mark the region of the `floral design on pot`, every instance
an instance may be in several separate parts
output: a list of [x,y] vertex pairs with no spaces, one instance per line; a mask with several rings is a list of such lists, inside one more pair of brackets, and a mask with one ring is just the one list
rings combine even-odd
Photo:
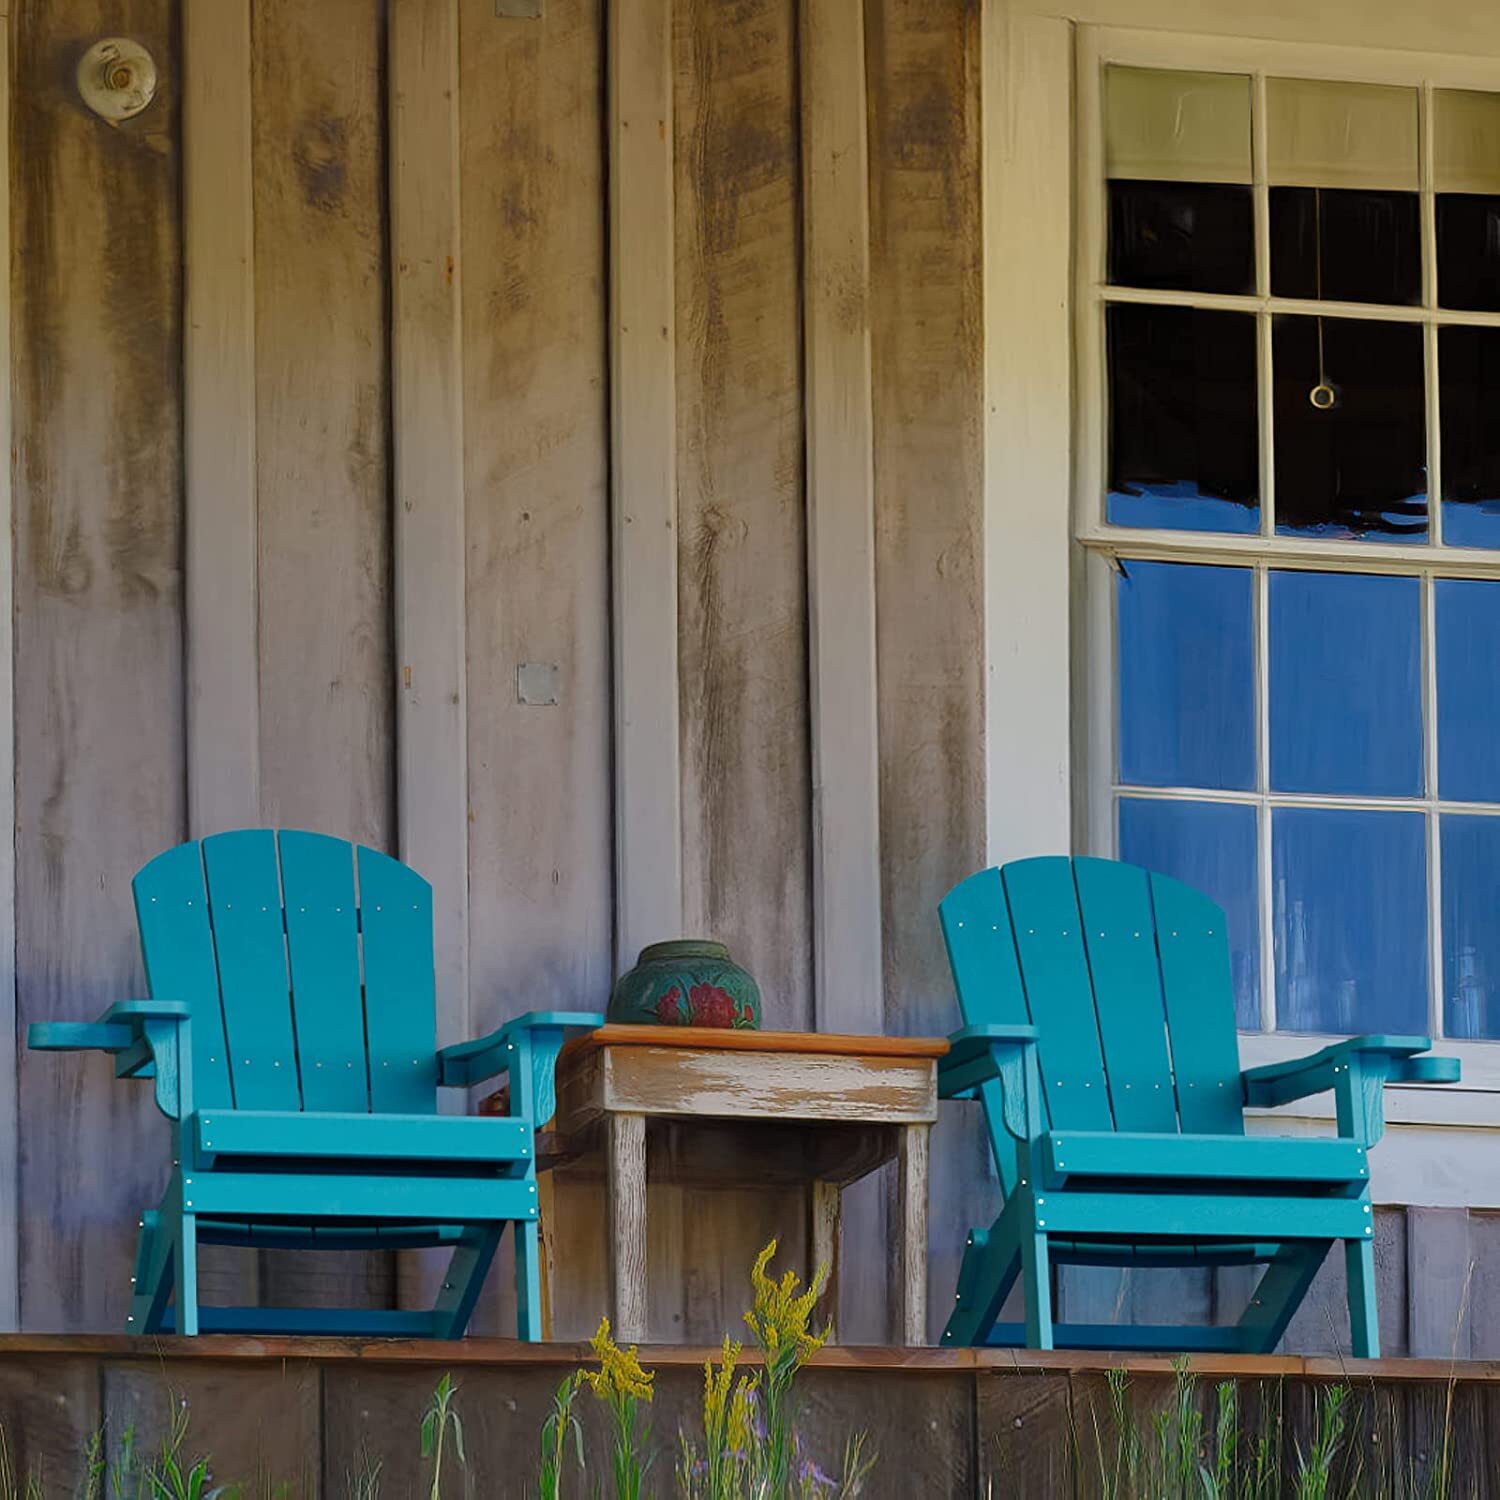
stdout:
[[757,984],[750,974],[733,962],[725,945],[707,940],[680,940],[653,944],[642,950],[635,966],[616,981],[609,1003],[608,1020],[615,1023],[680,1025],[725,1028],[758,1029],[761,1022],[761,999]]

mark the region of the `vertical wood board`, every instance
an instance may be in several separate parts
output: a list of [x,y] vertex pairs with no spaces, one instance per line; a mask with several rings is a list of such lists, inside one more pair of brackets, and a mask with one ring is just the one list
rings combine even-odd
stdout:
[[254,232],[250,0],[233,0],[212,9],[190,4],[182,9],[183,79],[183,366],[188,808],[190,831],[195,838],[258,824],[261,791],[257,619],[258,557],[256,475]]
[[[601,1010],[609,993],[613,961],[610,658],[608,352],[605,294],[608,273],[603,130],[603,17],[599,0],[555,0],[535,23],[498,22],[487,0],[466,0],[461,11],[461,167],[463,194],[465,472],[467,569],[469,844],[471,1021],[475,1036],[540,1003]],[[592,1251],[579,1246],[559,1194],[547,1225],[550,1300],[562,1327],[584,1296],[577,1333],[591,1335],[603,1296],[585,1296]],[[506,1236],[475,1320],[476,1332],[512,1330],[511,1239]],[[521,663],[545,663],[558,669],[557,704],[522,704],[515,677]]]
[[880,1031],[883,1023],[875,603],[873,426],[870,321],[869,178],[863,6],[839,0],[807,0],[801,11],[801,128],[803,147],[803,207],[809,665],[812,775],[815,1019],[819,1030]]
[[394,0],[389,10],[391,357],[395,657],[400,679],[396,694],[396,805],[399,854],[433,884],[438,1045],[469,1039],[468,932],[468,791],[466,718],[464,397],[462,347],[462,256],[460,252],[459,0]]
[[681,769],[679,734],[677,483],[676,469],[672,9],[671,0],[618,0],[608,10],[608,113],[610,220],[611,473],[616,897],[616,952],[627,961],[648,943],[679,936],[683,920]]
[[769,1024],[794,1030],[812,1025],[809,785],[800,327],[796,25],[792,0],[680,0],[675,8],[676,336],[678,575],[684,930],[722,940],[759,981]]
[[[873,0],[866,10],[870,110],[872,331],[883,934],[887,1031],[899,1034],[946,1033],[958,1017],[936,917],[939,898],[982,863],[985,851],[982,536],[982,352],[979,13],[961,0]],[[931,1230],[931,1335],[940,1332],[940,1308],[950,1304],[969,1214],[972,1183],[955,1169],[971,1153],[956,1144],[954,1131],[979,1131],[978,1121],[964,1118],[934,1139]]]
[[[15,600],[12,415],[13,385],[11,331],[11,165],[8,153],[0,176],[0,249],[7,272],[0,282],[0,367],[4,383],[0,396],[0,1201],[15,1203],[18,1187],[18,1112],[16,952],[16,861],[14,619]],[[0,1333],[19,1329],[19,1219],[13,1212],[0,1225]],[[8,18],[0,21],[0,115],[9,130],[11,117],[11,45]]]
[[[17,1029],[35,1021],[92,1019],[111,1002],[143,992],[129,881],[139,865],[183,836],[186,821],[182,705],[180,267],[177,7],[166,0],[87,3],[34,0],[15,8],[11,157],[14,252],[11,263],[16,531],[16,707]],[[115,1083],[104,1059],[23,1053],[18,1059],[20,1118],[46,1123],[21,1137],[19,1159],[21,1323],[39,1331],[123,1327],[136,1218],[158,1190],[168,1154],[167,1133],[146,1091]],[[148,111],[114,129],[80,106],[72,83],[78,55],[98,37],[122,32],[141,39],[157,60],[162,86]]]
[[[395,843],[390,423],[386,33],[382,14],[354,0],[309,7],[298,0],[258,0],[253,18],[256,259],[257,467],[260,520],[261,801],[267,823],[328,833],[383,849]],[[389,1256],[321,1258],[269,1251],[262,1257],[263,1299],[272,1304],[349,1299],[347,1305],[387,1305],[392,1298]]]

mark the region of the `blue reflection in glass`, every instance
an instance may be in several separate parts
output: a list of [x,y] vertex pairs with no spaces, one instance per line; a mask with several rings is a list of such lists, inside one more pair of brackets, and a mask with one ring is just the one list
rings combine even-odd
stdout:
[[1425,818],[1419,813],[1280,807],[1272,812],[1273,910],[1278,1029],[1346,1034],[1365,1032],[1423,1033],[1427,1024],[1427,936]]
[[1143,785],[1250,790],[1256,777],[1253,683],[1252,575],[1246,568],[1131,561],[1123,563],[1117,590],[1119,637],[1119,772],[1121,781]]
[[1420,672],[1420,584],[1416,578],[1272,570],[1269,581],[1271,786],[1278,791],[1363,795],[1421,795],[1423,784]]
[[1441,821],[1444,1032],[1454,1038],[1500,1038],[1500,927],[1495,916],[1500,907],[1500,818],[1480,815],[1443,815]]
[[1241,1029],[1260,1029],[1260,950],[1255,807],[1248,805],[1123,797],[1119,803],[1119,849],[1121,859],[1172,876],[1208,895],[1225,909],[1228,923],[1236,1017]]
[[1500,584],[1479,580],[1439,579],[1435,583],[1438,754],[1438,789],[1443,799],[1465,801],[1500,801],[1500,631]]

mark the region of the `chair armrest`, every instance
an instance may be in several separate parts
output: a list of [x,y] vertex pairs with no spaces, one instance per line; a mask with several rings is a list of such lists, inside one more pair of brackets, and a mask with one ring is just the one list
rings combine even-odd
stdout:
[[[1023,1025],[978,1025],[962,1029],[949,1037],[950,1049],[938,1064],[938,1090],[940,1099],[983,1098],[988,1108],[999,1102],[1006,1130],[1018,1141],[1034,1140],[1040,1133],[1040,1088],[1036,1048],[1037,1028]],[[997,1085],[1001,1095],[1000,1101],[991,1097]]]
[[1418,1036],[1363,1035],[1336,1043],[1304,1057],[1245,1070],[1241,1075],[1246,1105],[1272,1107],[1330,1090],[1335,1092],[1339,1133],[1374,1145],[1384,1132],[1383,1090],[1386,1084],[1408,1082],[1443,1083],[1458,1082],[1460,1075],[1459,1059],[1422,1055],[1431,1049],[1431,1038]]
[[540,1011],[523,1014],[485,1037],[441,1049],[437,1055],[439,1087],[467,1087],[505,1073],[510,1075],[510,1115],[528,1115],[538,1127],[550,1119],[555,1109],[554,1074],[557,1057],[568,1035],[596,1030],[606,1021],[600,1012]]
[[28,1045],[31,1050],[54,1051],[100,1050],[114,1057],[116,1077],[154,1079],[157,1108],[170,1119],[184,1119],[192,1109],[190,1023],[191,1007],[182,1001],[140,1000],[116,1003],[94,1023],[35,1023],[28,1028]]

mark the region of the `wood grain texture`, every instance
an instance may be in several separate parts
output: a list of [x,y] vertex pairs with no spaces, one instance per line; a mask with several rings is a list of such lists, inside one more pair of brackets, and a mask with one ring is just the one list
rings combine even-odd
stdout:
[[1024,1496],[1071,1496],[1074,1491],[1075,1450],[1082,1446],[1085,1462],[1090,1462],[1086,1433],[1075,1443],[1069,1382],[1065,1375],[1016,1372],[980,1376],[977,1385],[977,1445],[981,1484],[992,1486],[993,1494]]
[[[293,0],[265,0],[254,7],[254,122],[256,239],[257,461],[260,515],[260,647],[262,806],[267,823],[318,830],[380,848],[394,846],[394,664],[392,642],[388,317],[385,30],[383,15],[351,0],[310,7]],[[326,1266],[292,1254],[263,1258],[262,1297],[269,1304],[348,1296],[343,1305],[388,1304],[393,1292],[389,1256],[368,1264],[354,1254]]]
[[459,0],[395,0],[389,10],[389,192],[391,295],[392,515],[394,646],[400,681],[396,697],[396,804],[399,855],[432,882],[438,1046],[469,1040],[469,898],[467,736],[466,731],[464,394],[461,332],[463,259],[460,252]]
[[98,1375],[111,1460],[117,1461],[124,1432],[133,1427],[136,1453],[157,1453],[180,1402],[186,1405],[189,1426],[184,1455],[192,1459],[209,1454],[214,1484],[243,1485],[248,1493],[283,1494],[287,1500],[311,1500],[317,1495],[322,1443],[321,1378],[317,1366],[308,1361],[281,1361],[274,1370],[204,1360],[169,1372],[147,1361],[105,1363]]
[[926,1344],[927,1302],[927,1259],[930,1126],[909,1124],[900,1130],[896,1200],[892,1216],[898,1230],[891,1242],[890,1276],[893,1304],[892,1325],[900,1342],[908,1347]]
[[[957,1019],[935,909],[944,892],[984,863],[984,647],[982,581],[982,315],[980,235],[980,10],[964,0],[875,0],[866,10],[870,134],[872,331],[882,887],[887,1032],[942,1035]],[[950,1303],[971,1211],[979,1126],[972,1112],[948,1111],[934,1134],[930,1263],[935,1338],[940,1308]],[[880,1288],[857,1298],[863,1306],[885,1306]]]
[[671,0],[621,0],[608,8],[608,110],[610,233],[611,472],[616,902],[616,950],[627,960],[646,944],[680,935],[684,918],[678,635],[678,533],[674,215],[673,41]]
[[788,1028],[811,1025],[810,791],[801,372],[799,172],[795,9],[790,0],[679,0],[674,9],[674,83],[678,569],[684,929],[724,941],[759,982],[770,1019]]
[[0,1429],[5,1433],[8,1462],[19,1494],[29,1474],[41,1481],[44,1494],[78,1494],[85,1482],[85,1449],[88,1441],[100,1428],[101,1416],[99,1367],[91,1358],[62,1357],[7,1361],[0,1365]]
[[639,1342],[646,1337],[648,1306],[648,1270],[646,1212],[645,1120],[642,1115],[616,1114],[605,1121],[608,1166],[607,1203],[610,1314],[616,1338],[620,1343]]
[[[138,865],[185,834],[182,689],[180,304],[177,7],[166,0],[128,0],[122,5],[35,0],[15,8],[11,157],[14,245],[12,280],[16,541],[17,1022],[91,1018],[115,1000],[143,992],[128,882]],[[114,1084],[107,1062],[22,1054],[18,1060],[20,1117],[47,1123],[21,1136],[19,1162],[21,1322],[32,1329],[123,1327],[136,1217],[157,1189],[168,1139],[146,1091]],[[79,106],[71,83],[78,55],[99,36],[122,32],[142,40],[158,62],[162,88],[148,111],[114,130]]]
[[191,835],[199,837],[258,824],[261,792],[257,617],[256,383],[251,0],[212,7],[183,7],[183,355],[188,808]]
[[825,1289],[818,1306],[819,1320],[828,1327],[830,1340],[837,1341],[839,1274],[842,1250],[841,1207],[842,1190],[838,1184],[820,1180],[812,1184],[809,1213],[809,1279],[826,1269]]
[[883,1021],[875,604],[873,424],[871,393],[869,202],[864,7],[839,0],[809,0],[801,8],[801,132],[803,151],[803,265],[808,583],[809,685],[813,799],[814,1006],[820,1030],[876,1029]]
[[630,1110],[649,1114],[731,1118],[752,1115],[770,1119],[881,1122],[929,1122],[937,1116],[936,1069],[932,1061],[891,1058],[844,1058],[816,1055],[704,1052],[632,1047],[608,1051],[600,1078],[599,1108],[606,1111]]

